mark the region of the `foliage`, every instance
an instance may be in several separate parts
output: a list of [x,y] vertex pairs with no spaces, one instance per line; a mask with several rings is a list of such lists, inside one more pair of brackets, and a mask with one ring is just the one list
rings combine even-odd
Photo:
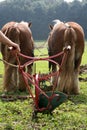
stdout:
[[60,20],[65,22],[66,21],[74,21],[80,24],[81,24],[84,29],[86,38],[87,38],[87,32],[86,27],[87,19],[86,14],[87,16],[87,4],[86,0],[84,0],[81,2],[77,0],[74,0],[76,1],[70,3],[64,2],[64,0],[30,0],[19,0],[21,1],[15,0],[7,0],[5,1],[0,3],[0,23],[1,27],[6,23],[9,21],[22,21],[20,20],[28,21],[32,21],[32,25],[33,25],[31,29],[32,29],[33,35],[35,40],[40,40],[47,39],[48,34],[50,30],[49,29],[49,24],[55,19],[60,19]]
[[[19,100],[19,99],[14,101],[2,100],[2,98],[0,98],[0,130],[86,130],[87,128],[87,86],[87,82],[80,82],[80,94],[76,96],[72,95],[70,98],[70,100],[68,100],[53,111],[53,115],[38,113],[38,118],[32,120],[33,104],[33,102],[31,98],[24,100]],[[35,49],[35,54],[36,56],[40,56],[42,53],[47,54],[47,50],[45,49],[40,50],[42,51],[36,50]],[[46,68],[44,61],[43,63],[40,63],[37,71],[41,70],[40,69],[44,72],[44,68]],[[82,64],[86,64],[86,60],[85,60],[87,53],[87,48],[86,46],[85,51],[83,57]],[[3,64],[4,63],[0,62],[0,75],[2,74],[3,76]],[[3,92],[1,88],[2,88],[2,77],[0,77],[0,97]],[[16,93],[12,95],[24,95],[23,93]],[[41,44],[41,43],[37,42],[36,41],[37,45]],[[41,65],[43,64],[43,66],[41,69]],[[85,74],[86,78],[87,76],[87,74]],[[80,76],[84,76],[84,74],[83,75]],[[27,95],[26,93],[24,94]]]

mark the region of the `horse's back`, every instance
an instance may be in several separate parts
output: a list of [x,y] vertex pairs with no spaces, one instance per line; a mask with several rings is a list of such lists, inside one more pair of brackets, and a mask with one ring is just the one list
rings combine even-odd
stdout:
[[9,27],[13,26],[16,22],[14,21],[13,21],[11,22],[9,22],[4,25],[3,26],[1,30],[4,34],[5,32]]
[[[61,52],[61,50],[62,52],[64,47],[71,46],[71,48],[68,53],[66,58],[63,58],[63,56],[60,56],[53,59],[54,60],[59,63],[60,66],[62,62],[61,74],[60,72],[59,78],[57,83],[54,83],[57,81],[57,77],[55,75],[52,80],[53,85],[58,84],[55,87],[58,85],[58,90],[64,92],[68,94],[78,94],[79,92],[78,77],[80,64],[81,64],[82,57],[84,50],[84,32],[82,27],[78,24],[74,22],[66,22],[68,23],[58,22],[60,23],[56,23],[53,27],[50,28],[52,29],[49,36],[48,40],[49,56],[51,56]],[[52,72],[53,72],[57,71],[57,67],[51,62],[49,62],[49,69],[52,68]]]
[[[2,32],[10,39],[14,42],[17,42],[15,43],[20,44],[20,47],[21,51],[23,54],[33,56],[32,52],[33,52],[34,47],[34,43],[32,33],[30,29],[30,27],[29,27],[27,22],[17,22],[11,21],[13,22],[9,22],[5,24],[2,28]],[[3,43],[1,46],[1,50],[4,55],[4,51],[3,53],[5,46]]]
[[[48,38],[48,46],[50,55],[53,55],[62,51],[64,46],[64,41],[65,43],[64,38],[64,34],[66,29],[70,27],[73,28],[74,32],[75,30],[76,38],[76,42],[75,40],[76,48],[76,53],[80,52],[81,56],[84,51],[84,33],[83,29],[78,23],[72,22],[62,23],[62,22],[59,24],[54,25],[53,29],[52,29]],[[60,58],[56,60],[60,61],[59,62],[61,61]]]

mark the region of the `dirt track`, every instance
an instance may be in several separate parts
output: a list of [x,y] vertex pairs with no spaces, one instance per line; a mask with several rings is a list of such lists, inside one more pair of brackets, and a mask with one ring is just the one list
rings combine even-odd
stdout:
[[80,75],[79,80],[82,81],[87,82],[87,77],[83,78],[80,76],[83,74],[87,74],[87,64],[80,66]]

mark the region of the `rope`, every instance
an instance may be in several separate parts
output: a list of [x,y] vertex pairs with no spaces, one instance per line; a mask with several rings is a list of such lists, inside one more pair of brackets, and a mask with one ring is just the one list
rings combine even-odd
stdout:
[[[33,57],[25,55],[21,53],[18,54],[18,55],[28,59],[33,60],[32,62],[42,60],[46,60],[50,61],[50,59],[55,58],[65,53],[65,51],[67,51],[71,49],[70,47],[69,49],[69,46],[66,48],[61,52],[52,56],[44,57],[46,58],[37,57]],[[7,64],[13,67],[14,67],[18,68],[19,66],[20,65],[15,65],[6,61],[7,60],[0,59],[0,61],[2,61]],[[26,65],[30,62],[31,61],[27,62]],[[17,59],[17,54],[16,57]],[[54,62],[53,60],[52,62]],[[43,54],[43,56],[44,56],[44,55]],[[55,64],[56,64],[56,63],[55,62]],[[24,65],[25,65],[25,64],[24,64]]]
[[15,65],[8,62],[6,60],[0,59],[0,61],[1,61],[13,67],[14,67],[18,68],[19,66],[20,65]]
[[35,44],[34,48],[36,49],[41,48],[39,49],[44,48],[47,46],[47,39],[44,43],[39,46],[36,46]]
[[40,53],[37,57],[43,56],[47,56],[47,54],[42,53],[42,51],[38,49],[48,48],[47,47],[47,39],[44,43],[39,46],[34,45],[36,46],[33,47],[38,50]]

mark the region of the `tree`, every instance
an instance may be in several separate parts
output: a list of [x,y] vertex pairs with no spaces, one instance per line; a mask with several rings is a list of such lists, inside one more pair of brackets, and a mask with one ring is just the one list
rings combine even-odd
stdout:
[[76,0],[70,3],[68,3],[63,0],[29,0],[19,0],[21,1],[15,0],[7,0],[5,1],[0,3],[0,23],[1,27],[6,23],[9,21],[22,21],[20,20],[29,21],[27,22],[32,21],[32,26],[31,30],[33,31],[34,39],[40,40],[38,39],[47,39],[47,37],[49,33],[49,25],[52,21],[52,20],[56,19],[60,19],[62,21],[74,21],[81,24],[84,29],[85,33],[86,38],[87,37],[87,33],[86,29],[87,19],[86,14],[87,16],[87,0],[83,0],[81,3],[79,0]]

